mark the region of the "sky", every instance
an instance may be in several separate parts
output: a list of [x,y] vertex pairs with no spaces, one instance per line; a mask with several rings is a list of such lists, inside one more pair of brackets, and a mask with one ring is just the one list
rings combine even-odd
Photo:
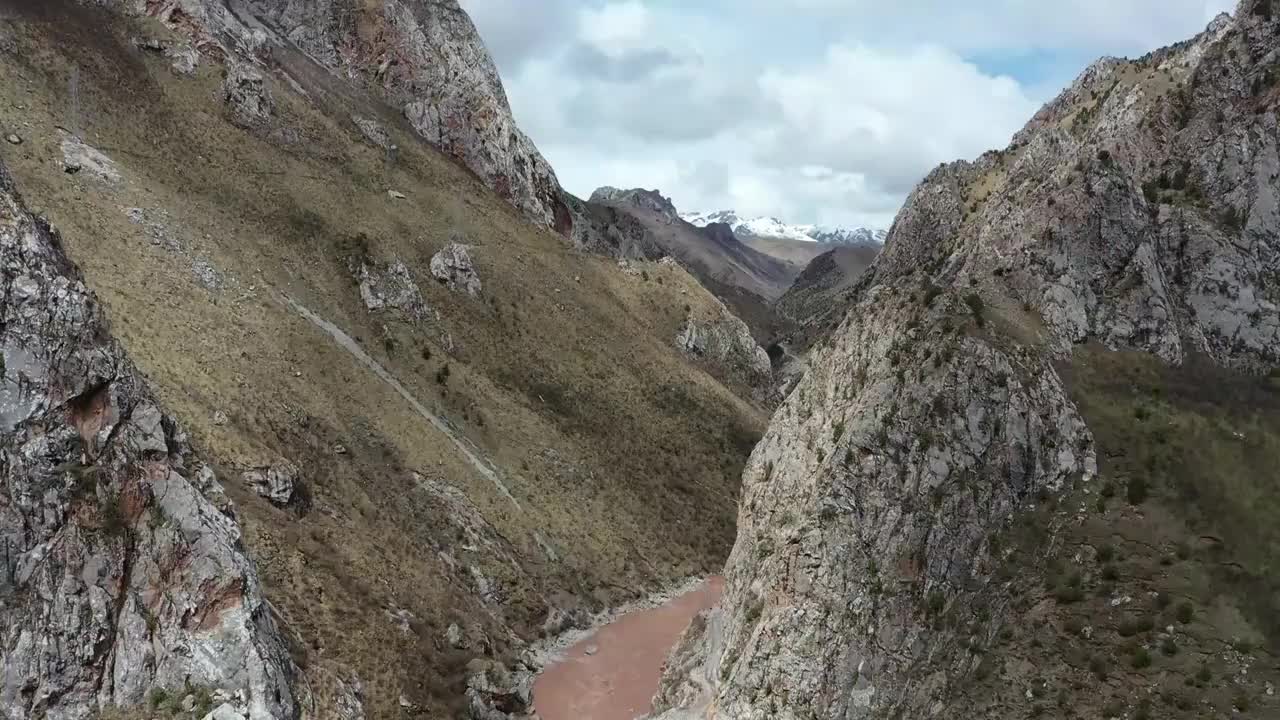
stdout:
[[1235,0],[628,0],[461,0],[498,64],[517,121],[551,163],[565,189],[584,197],[601,185],[660,189],[682,211],[737,210],[741,216],[772,215],[788,222],[887,228],[908,192],[935,165],[1005,146],[1014,132],[1096,58],[1105,55],[1133,57],[1198,33],[1218,12],[1234,10]]

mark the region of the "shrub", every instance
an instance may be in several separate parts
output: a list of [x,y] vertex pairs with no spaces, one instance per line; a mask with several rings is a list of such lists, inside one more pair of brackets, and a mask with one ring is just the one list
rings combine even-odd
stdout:
[[1089,670],[1100,680],[1106,680],[1109,673],[1109,664],[1103,656],[1095,654],[1090,657],[1089,664]]
[[1194,609],[1191,603],[1187,602],[1180,603],[1176,610],[1176,619],[1183,624],[1189,624],[1194,619]]
[[165,705],[168,699],[168,692],[164,688],[158,687],[153,687],[148,696],[148,704],[153,710]]
[[1114,565],[1109,564],[1104,566],[1101,575],[1103,580],[1110,582],[1113,582],[1117,580],[1119,576],[1118,571]]
[[1166,637],[1161,644],[1161,651],[1168,656],[1174,656],[1178,654],[1179,648],[1175,639],[1171,637]]
[[1135,476],[1129,480],[1127,488],[1127,496],[1128,502],[1132,505],[1141,505],[1148,498],[1149,492],[1146,479],[1142,476]]
[[1079,587],[1074,587],[1069,585],[1065,585],[1058,588],[1055,592],[1054,596],[1056,601],[1062,604],[1071,604],[1079,602],[1083,599],[1083,593]]
[[1160,197],[1158,188],[1154,180],[1148,180],[1142,184],[1142,190],[1144,198],[1149,204],[1154,205],[1159,203]]
[[1140,633],[1150,632],[1154,627],[1153,621],[1148,617],[1128,619],[1121,622],[1116,631],[1123,637],[1131,637]]
[[1134,650],[1131,659],[1131,664],[1134,669],[1144,669],[1150,667],[1152,660],[1149,652],[1144,647],[1139,647]]
[[935,617],[941,613],[945,605],[945,596],[941,590],[935,589],[929,593],[927,600],[927,611],[929,616]]
[[1084,622],[1079,617],[1072,617],[1067,620],[1065,624],[1065,628],[1068,633],[1074,636],[1078,636],[1082,633],[1085,626]]
[[964,298],[964,302],[969,308],[976,321],[977,321],[980,327],[984,321],[984,316],[985,304],[981,296],[976,293],[967,293]]
[[436,380],[438,384],[443,386],[447,385],[451,372],[450,367],[447,363],[441,367],[436,374]]
[[1098,562],[1103,563],[1108,563],[1115,559],[1116,553],[1115,548],[1110,545],[1102,545],[1097,548],[1096,552]]
[[1240,230],[1243,223],[1242,214],[1233,206],[1227,206],[1222,212],[1220,216],[1220,222],[1225,229],[1232,232]]

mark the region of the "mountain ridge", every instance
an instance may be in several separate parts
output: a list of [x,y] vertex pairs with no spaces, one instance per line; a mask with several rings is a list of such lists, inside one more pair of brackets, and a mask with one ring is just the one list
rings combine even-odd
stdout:
[[681,213],[680,217],[691,224],[702,227],[712,223],[724,223],[729,225],[735,233],[766,239],[776,239],[839,245],[882,245],[887,232],[863,227],[844,227],[807,224],[795,225],[786,223],[774,217],[765,216],[743,219],[733,209],[708,213],[696,212]]
[[[1280,360],[1280,318],[1274,293],[1279,222],[1275,74],[1278,25],[1269,1],[1246,0],[1194,38],[1135,60],[1101,59],[1036,115],[1006,149],[938,167],[916,187],[895,220],[883,252],[852,290],[850,309],[811,359],[810,369],[777,412],[748,465],[723,607],[696,623],[673,658],[659,698],[660,718],[695,717],[709,707],[718,718],[791,717],[851,718],[952,716],[999,719],[1054,713],[1109,717],[1196,717],[1198,712],[1275,714],[1276,590],[1277,555],[1249,538],[1274,537],[1266,519],[1276,482],[1236,456],[1240,433],[1202,431],[1227,416],[1258,433],[1256,462],[1275,462],[1276,416],[1263,389]],[[1250,388],[1241,395],[1188,392],[1205,379]],[[1185,468],[1201,448],[1229,462]],[[1236,539],[1210,548],[1194,544],[1206,535]]]

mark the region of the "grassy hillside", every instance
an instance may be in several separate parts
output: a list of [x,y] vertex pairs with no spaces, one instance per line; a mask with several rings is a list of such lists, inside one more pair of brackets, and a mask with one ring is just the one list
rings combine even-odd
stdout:
[[[0,147],[29,204],[61,229],[70,253],[105,304],[115,332],[206,456],[217,463],[309,687],[322,699],[351,674],[363,681],[369,717],[442,717],[461,693],[462,669],[476,656],[504,657],[515,637],[536,638],[550,607],[600,607],[677,578],[718,569],[731,545],[740,468],[764,424],[763,413],[677,354],[671,342],[687,312],[715,302],[683,269],[642,263],[643,274],[625,275],[611,260],[570,252],[558,236],[534,229],[468,172],[417,142],[393,113],[293,56],[279,58],[293,78],[268,77],[278,108],[271,126],[250,132],[232,125],[220,101],[222,68],[206,58],[194,77],[178,76],[161,54],[136,49],[131,37],[170,38],[159,25],[125,26],[98,12],[61,2],[4,10],[0,20],[0,129],[20,135],[23,143]],[[421,316],[366,309],[352,268],[386,266],[402,261],[423,296]],[[430,277],[429,258],[453,238],[468,243],[484,288],[478,299],[451,292]],[[275,508],[239,482],[240,471],[286,460],[299,467],[302,488],[289,508]],[[118,165],[119,182],[63,170],[61,145],[72,130]],[[364,141],[350,116],[378,117],[400,149],[396,158]],[[296,309],[296,303],[340,329],[401,388],[379,374]],[[461,644],[445,641],[452,622],[467,636]],[[451,431],[430,423],[409,397]]]
[[1017,627],[975,628],[972,683],[962,692],[983,717],[1270,718],[1280,716],[1280,573],[1280,531],[1275,521],[1280,509],[1280,388],[1273,379],[1239,376],[1195,357],[1182,368],[1170,368],[1145,353],[1114,353],[1094,347],[1080,350],[1064,373],[1097,443],[1101,478],[1091,487],[1080,487],[1059,502],[1045,498],[1001,539],[1006,562],[994,572],[1011,590],[1012,601],[1023,620]]
[[831,250],[834,246],[822,243],[791,240],[780,238],[765,238],[744,233],[740,238],[742,243],[755,250],[769,255],[792,265],[796,274],[803,270],[810,262],[820,255]]

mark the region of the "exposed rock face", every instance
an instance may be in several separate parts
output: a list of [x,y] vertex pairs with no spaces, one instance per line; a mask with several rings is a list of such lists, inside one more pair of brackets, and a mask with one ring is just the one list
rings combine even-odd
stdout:
[[532,707],[533,672],[520,662],[514,670],[486,660],[475,660],[468,667],[467,695],[469,716],[475,720],[510,720],[528,717],[527,711]]
[[422,320],[428,316],[428,307],[409,269],[398,259],[392,259],[389,263],[382,265],[366,261],[360,263],[355,272],[362,300],[370,311],[397,310],[412,319]]
[[66,137],[61,144],[61,150],[63,154],[63,169],[69,174],[77,174],[82,173],[109,184],[119,182],[121,178],[120,170],[112,159],[75,137]]
[[[980,661],[969,645],[988,646],[994,629],[1019,620],[1002,583],[993,576],[999,560],[991,539],[1040,494],[1089,481],[1097,469],[1092,440],[1050,362],[1084,340],[1147,351],[1175,364],[1194,351],[1247,370],[1280,364],[1280,317],[1275,290],[1280,252],[1280,171],[1274,79],[1280,18],[1246,0],[1233,18],[1221,17],[1196,39],[1134,61],[1100,60],[1034,118],[1007,150],[938,168],[912,193],[890,232],[884,253],[856,288],[851,309],[776,416],[745,471],[737,542],[728,564],[723,615],[690,634],[658,697],[667,717],[802,718],[965,717],[958,690]],[[971,626],[988,635],[965,636]],[[946,611],[953,621],[934,623]]]
[[606,186],[596,189],[590,198],[590,202],[608,205],[627,205],[654,213],[660,217],[668,224],[680,221],[679,214],[670,199],[663,196],[658,190],[632,189],[625,190],[613,187]]
[[299,470],[291,463],[283,462],[269,467],[253,469],[242,474],[242,480],[260,495],[276,505],[282,507],[287,506],[293,499]]
[[497,69],[469,17],[454,0],[247,0],[230,7],[226,0],[115,0],[124,5],[154,15],[171,26],[192,35],[197,47],[222,57],[238,54],[265,59],[274,47],[292,44],[334,73],[375,86],[398,107],[421,136],[474,171],[482,180],[539,224],[567,233],[570,220],[555,173],[528,137],[516,125]]
[[259,128],[268,124],[275,112],[274,100],[262,74],[250,65],[243,62],[232,62],[227,67],[224,80],[223,92],[224,100],[235,123],[246,128]]
[[0,708],[5,717],[85,718],[108,706],[141,706],[152,687],[180,689],[187,684],[223,689],[242,698],[245,712],[254,719],[293,717],[295,709],[289,682],[292,667],[261,594],[256,571],[244,553],[233,511],[212,470],[191,452],[181,429],[164,413],[106,327],[96,301],[62,251],[58,236],[42,221],[27,215],[5,170],[0,167],[0,256],[6,280],[0,288],[0,340],[4,361],[0,400],[0,467],[4,484],[0,521],[5,563],[0,579],[0,641],[3,645]]
[[393,153],[398,149],[384,126],[374,119],[365,117],[353,117],[352,122],[366,139],[375,146],[381,148],[389,153]]
[[481,281],[472,264],[467,245],[455,242],[451,242],[431,258],[430,267],[433,276],[441,283],[455,292],[464,292],[473,297],[477,297],[482,289]]
[[[939,168],[915,191],[898,220],[897,242],[886,248],[886,271],[906,274],[916,262],[950,275],[1008,274],[1016,295],[1041,313],[1060,353],[1093,336],[1113,348],[1138,347],[1176,364],[1195,350],[1227,363],[1266,368],[1280,361],[1280,322],[1277,318],[1276,262],[1280,207],[1275,176],[1279,170],[1272,89],[1265,83],[1276,55],[1271,22],[1244,3],[1235,20],[1223,15],[1195,40],[1128,63],[1106,58],[1087,69],[1074,85],[1040,111],[1007,150]],[[940,241],[950,232],[957,235],[950,248]]]
[[659,245],[645,227],[643,223],[632,215],[607,205],[585,202],[567,193],[563,196],[573,221],[570,239],[575,247],[591,252],[623,259],[642,260],[655,260],[664,256],[666,251]]
[[879,246],[853,245],[836,247],[811,261],[775,305],[780,312],[802,325],[820,322],[829,315],[834,315],[837,322],[843,314],[845,303],[841,296],[854,285],[875,259],[879,252]]
[[681,351],[694,358],[708,360],[725,368],[749,386],[767,394],[772,388],[772,370],[768,355],[755,341],[748,326],[721,304],[719,317],[703,320],[689,316],[675,339],[675,344]]

